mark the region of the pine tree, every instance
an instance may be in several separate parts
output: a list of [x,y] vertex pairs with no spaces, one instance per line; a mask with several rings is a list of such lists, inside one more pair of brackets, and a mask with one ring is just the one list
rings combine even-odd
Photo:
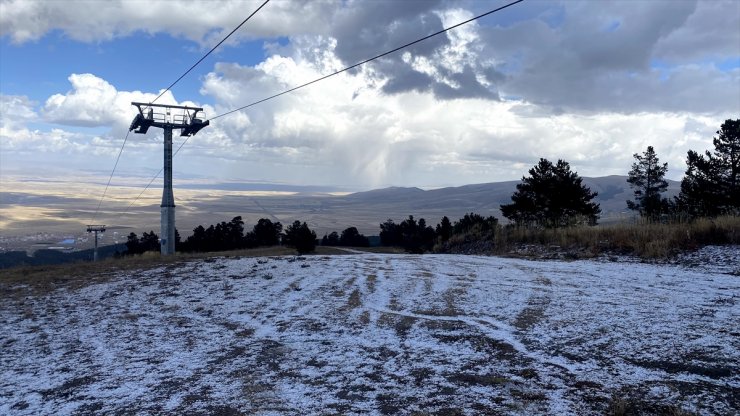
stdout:
[[642,217],[652,219],[656,219],[660,214],[665,213],[668,209],[668,200],[660,195],[667,190],[668,182],[663,178],[668,168],[665,162],[662,166],[652,146],[648,146],[646,151],[641,155],[636,153],[633,155],[636,160],[632,165],[627,181],[634,190],[634,201],[628,199],[627,204],[628,208],[639,212]]
[[382,246],[397,246],[402,244],[402,236],[400,227],[391,219],[389,219],[380,225],[381,230],[379,234]]
[[561,159],[555,165],[543,158],[529,171],[530,177],[524,177],[511,198],[513,203],[501,206],[502,215],[518,225],[534,225],[548,227],[558,227],[574,225],[584,223],[595,226],[601,211],[598,203],[590,202],[598,195],[582,184],[582,179],[575,172],[571,172],[569,164]]
[[335,231],[334,231],[329,234],[325,234],[323,238],[322,239],[321,245],[324,246],[336,246],[340,245],[340,239],[339,234]]
[[138,236],[132,231],[127,238],[127,242],[125,243],[127,250],[126,254],[131,255],[137,254],[141,254],[143,251],[140,244]]
[[678,208],[691,216],[715,216],[723,214],[735,214],[740,213],[740,120],[731,120],[727,119],[717,132],[718,136],[712,140],[715,148],[713,153],[707,151],[702,155],[692,150],[688,152],[686,164],[687,168],[685,176],[682,181],[680,194],[676,201]]
[[280,235],[282,231],[282,225],[279,221],[274,223],[268,219],[260,218],[250,234],[248,240],[250,240],[250,245],[259,246],[270,246],[279,244],[280,240]]
[[348,227],[347,229],[343,230],[339,239],[339,245],[345,246],[360,247],[369,247],[369,241],[367,237],[362,234],[360,234],[356,227]]
[[441,221],[436,227],[436,234],[438,238],[439,238],[441,242],[447,242],[452,234],[452,225],[448,217],[444,216]]
[[293,224],[289,225],[286,229],[284,243],[286,245],[295,247],[298,252],[302,254],[314,251],[316,246],[316,234],[314,231],[310,230],[306,222],[300,223],[302,222],[296,220]]

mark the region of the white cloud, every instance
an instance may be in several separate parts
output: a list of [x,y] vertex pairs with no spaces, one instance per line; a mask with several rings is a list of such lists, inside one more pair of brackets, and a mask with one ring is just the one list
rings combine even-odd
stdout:
[[[119,91],[107,81],[92,74],[71,74],[68,78],[73,88],[65,94],[55,94],[47,99],[42,109],[41,114],[46,121],[63,125],[93,127],[113,125],[117,127],[128,126],[137,110],[130,104],[135,101],[142,102],[149,102],[155,99],[157,94],[151,93]],[[177,104],[171,92],[167,91],[157,103]]]
[[[523,101],[500,102],[478,99],[437,100],[431,93],[406,92],[389,96],[382,93],[382,85],[368,86],[372,76],[363,71],[352,74],[345,73],[316,85],[217,120],[202,140],[218,135],[230,138],[228,154],[235,160],[242,158],[250,162],[232,172],[252,178],[258,171],[249,167],[250,163],[257,163],[260,170],[279,180],[290,181],[292,176],[285,174],[283,165],[298,173],[291,180],[337,184],[390,185],[444,185],[518,178],[541,157],[567,159],[581,174],[595,176],[627,173],[633,153],[642,152],[648,145],[654,146],[663,160],[670,163],[672,178],[679,178],[687,149],[704,149],[711,145],[711,134],[730,112],[706,117],[683,112],[664,112],[627,114],[610,112],[552,115],[547,108]],[[214,96],[217,102],[246,103],[297,84],[320,74],[313,61],[273,56],[255,67],[220,64],[215,67],[221,71],[207,75],[202,92]],[[314,174],[326,171],[328,165],[332,175],[318,178]],[[265,167],[276,162],[280,168]]]
[[[85,42],[105,41],[139,32],[152,34],[165,33],[197,42],[204,46],[214,45],[262,4],[263,0],[239,1],[218,0],[198,1],[188,0],[148,1],[143,0],[123,1],[76,0],[56,1],[31,0],[3,0],[0,4],[0,36],[8,36],[16,43],[38,40],[51,31],[59,30],[72,39]],[[268,4],[238,32],[234,34],[234,39],[247,39],[259,36],[279,36],[287,34],[312,33],[327,27],[327,22],[336,8],[336,3],[328,0],[318,0],[307,2],[274,1]]]
[[0,94],[0,126],[7,128],[12,128],[18,125],[23,125],[28,122],[33,121],[37,119],[37,115],[34,109],[34,104],[27,96],[16,96]]

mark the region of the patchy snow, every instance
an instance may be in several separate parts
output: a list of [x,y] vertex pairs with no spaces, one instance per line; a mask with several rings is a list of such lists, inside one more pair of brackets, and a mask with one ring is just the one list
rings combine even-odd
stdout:
[[681,264],[667,265],[595,261],[558,262],[454,255],[400,255],[366,254],[297,258],[221,258],[123,274],[77,289],[62,287],[45,294],[34,294],[25,287],[4,287],[0,313],[0,414],[138,413],[255,414],[411,414],[415,412],[475,414],[603,414],[615,397],[636,400],[651,409],[679,408],[701,414],[730,414],[740,412],[740,278],[735,272],[738,248],[710,248],[710,255],[728,260],[709,267],[700,267],[702,253]]

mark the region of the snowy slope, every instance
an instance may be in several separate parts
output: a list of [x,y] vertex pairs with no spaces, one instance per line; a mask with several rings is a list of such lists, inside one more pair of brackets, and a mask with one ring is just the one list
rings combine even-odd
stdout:
[[[22,287],[4,287],[0,313],[0,414],[140,413],[253,414],[411,414],[415,412],[458,414],[603,414],[615,398],[631,398],[652,409],[680,408],[704,414],[738,413],[740,384],[740,277],[726,264],[710,267],[589,261],[545,262],[472,256],[363,254],[345,256],[293,258],[223,258],[125,274],[78,289],[61,288],[44,295],[31,295]],[[712,249],[732,260],[738,258],[736,248]]]

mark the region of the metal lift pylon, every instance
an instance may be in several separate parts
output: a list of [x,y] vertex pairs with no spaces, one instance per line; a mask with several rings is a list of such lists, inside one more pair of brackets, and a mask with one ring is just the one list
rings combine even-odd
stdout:
[[93,261],[96,262],[98,261],[98,232],[102,233],[106,231],[105,225],[87,225],[87,233],[94,233],[94,244]]
[[[172,185],[172,133],[174,129],[181,129],[180,136],[190,136],[194,135],[203,128],[209,125],[209,121],[198,117],[198,113],[203,113],[203,108],[173,105],[132,102],[132,105],[136,106],[139,112],[134,118],[129,129],[136,133],[145,134],[150,127],[162,128],[164,132],[164,181],[161,210],[160,246],[162,255],[170,255],[175,253],[175,206]],[[165,112],[155,112],[156,109]]]

